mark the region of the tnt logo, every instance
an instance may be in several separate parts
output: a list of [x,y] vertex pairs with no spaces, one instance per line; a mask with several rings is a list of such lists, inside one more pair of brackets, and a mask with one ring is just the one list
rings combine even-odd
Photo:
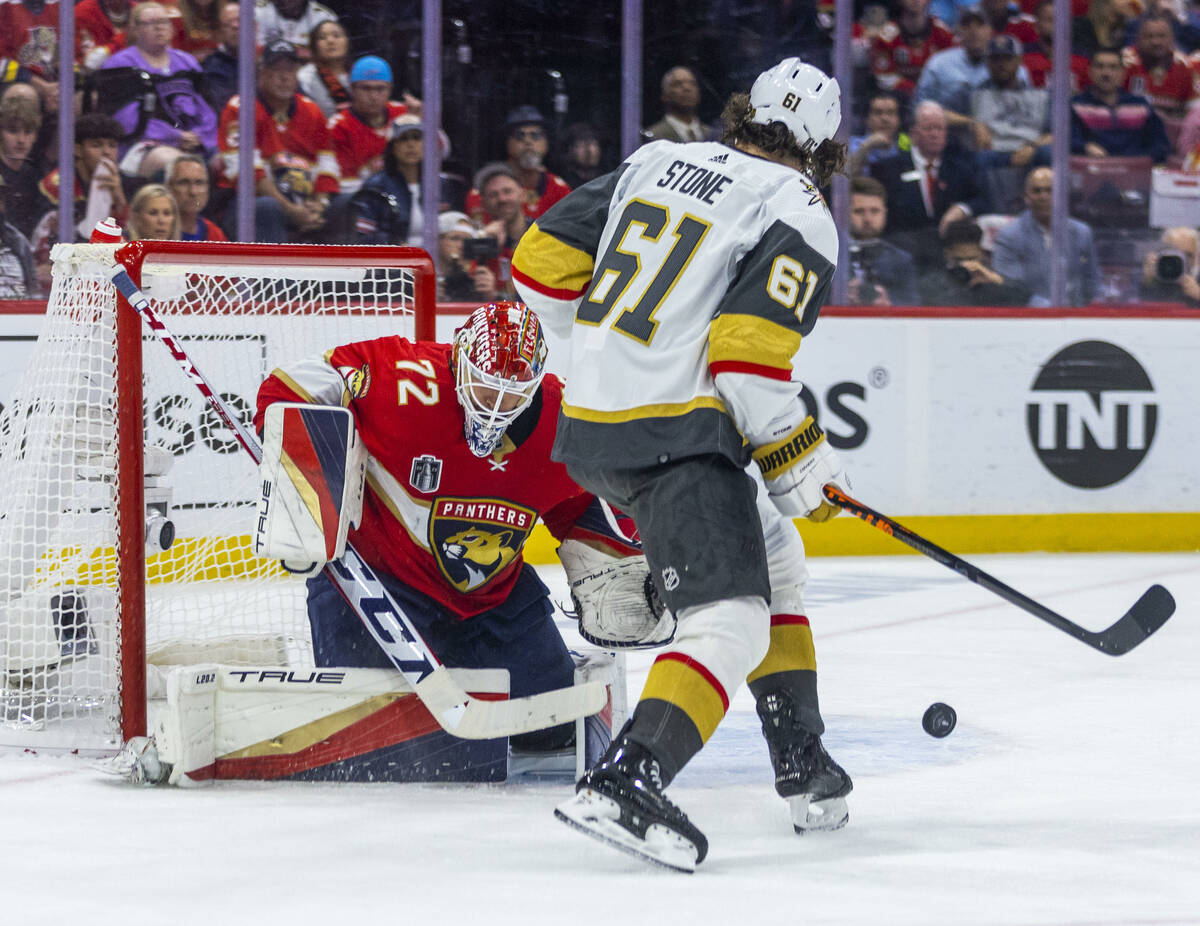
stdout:
[[1156,431],[1158,409],[1151,381],[1140,363],[1123,349],[1104,341],[1083,341],[1065,347],[1047,362],[1032,386],[1032,397],[1026,408],[1027,432],[1040,461],[1060,480],[1078,488],[1104,488],[1128,476],[1147,455]]

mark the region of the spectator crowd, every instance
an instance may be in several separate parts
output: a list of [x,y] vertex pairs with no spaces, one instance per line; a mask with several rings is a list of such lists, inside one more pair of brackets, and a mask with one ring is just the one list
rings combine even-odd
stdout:
[[[855,4],[853,110],[849,128],[851,302],[872,305],[1048,305],[1053,125],[1051,74],[1055,36],[1053,0],[891,0]],[[133,237],[220,240],[236,237],[240,150],[237,82],[240,8],[237,0],[80,0],[75,5],[75,75],[58,74],[58,0],[8,0],[0,5],[0,298],[41,295],[49,288],[49,250],[57,239],[60,196],[73,198],[76,241],[106,214],[116,217]],[[423,107],[392,71],[397,58],[353,23],[360,6],[331,0],[256,0],[253,185],[256,238],[262,242],[423,243]],[[1144,298],[1198,304],[1196,228],[1151,228],[1145,214],[1152,165],[1200,171],[1200,10],[1194,0],[1073,0],[1070,63],[1071,205],[1064,270],[1071,304]],[[454,140],[439,128],[438,251],[442,298],[476,301],[513,293],[508,262],[521,235],[553,202],[614,166],[616,125],[566,119],[566,107],[543,99],[497,98],[496,160],[453,158]],[[721,65],[728,80],[762,65],[738,57],[799,53],[827,68],[832,30],[831,4],[743,4],[734,12],[712,9],[713,22],[733,39]],[[679,58],[647,84],[659,105],[647,114],[643,140],[702,141],[721,137],[712,108],[722,96],[701,39],[676,42]],[[56,164],[59,85],[74,79],[77,111],[73,165]]]

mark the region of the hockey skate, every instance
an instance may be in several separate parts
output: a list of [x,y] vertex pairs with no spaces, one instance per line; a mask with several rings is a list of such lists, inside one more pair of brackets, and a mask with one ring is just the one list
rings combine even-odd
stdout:
[[848,810],[845,797],[853,788],[850,776],[826,753],[819,736],[802,728],[796,719],[794,703],[786,693],[772,692],[758,698],[757,709],[776,776],[775,785],[777,793],[789,803],[795,831],[800,834],[811,831],[837,830],[848,822]]
[[659,763],[644,747],[621,738],[616,739],[597,765],[585,773],[576,786],[576,795],[556,808],[555,816],[564,822],[609,845],[656,865],[689,873],[706,857],[708,847],[706,838],[664,794]]

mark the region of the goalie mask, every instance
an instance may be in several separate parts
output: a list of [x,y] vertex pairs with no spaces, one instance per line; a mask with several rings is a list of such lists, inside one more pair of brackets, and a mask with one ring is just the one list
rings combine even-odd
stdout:
[[766,125],[778,121],[787,127],[801,148],[811,141],[814,147],[834,137],[841,122],[840,88],[837,81],[816,67],[803,63],[799,57],[792,57],[761,73],[752,86],[748,99],[755,112],[751,122]]
[[508,425],[528,407],[539,387],[545,371],[546,345],[537,316],[520,302],[495,302],[476,309],[455,333],[453,353],[457,397],[465,415],[465,437],[472,453],[485,458],[496,449]]

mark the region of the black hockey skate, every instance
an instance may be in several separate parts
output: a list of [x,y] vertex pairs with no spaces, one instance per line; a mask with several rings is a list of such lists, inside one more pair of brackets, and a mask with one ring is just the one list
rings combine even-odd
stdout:
[[796,719],[795,705],[787,693],[771,692],[757,699],[757,708],[776,777],[775,785],[777,793],[789,802],[795,831],[802,834],[809,831],[835,830],[845,826],[848,820],[848,811],[845,797],[853,788],[851,778],[825,751],[819,736],[804,729]]
[[690,873],[707,854],[707,839],[665,795],[658,761],[642,746],[621,737],[615,740],[597,765],[585,773],[576,786],[576,795],[556,808],[555,816],[564,822],[616,848],[659,866]]

